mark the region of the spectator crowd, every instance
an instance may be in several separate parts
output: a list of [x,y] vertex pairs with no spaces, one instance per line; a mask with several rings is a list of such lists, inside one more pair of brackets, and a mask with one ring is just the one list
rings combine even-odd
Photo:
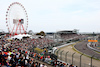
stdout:
[[53,56],[45,53],[47,53],[45,49],[42,53],[38,53],[34,52],[34,50],[31,51],[30,49],[33,49],[37,47],[41,49],[42,48],[45,46],[52,46],[52,44],[49,44],[55,42],[52,40],[50,40],[46,38],[33,39],[29,38],[24,39],[20,40],[7,40],[7,37],[2,37],[4,38],[0,38],[0,47],[1,45],[0,50],[0,67],[47,67],[47,65],[41,63],[36,61],[37,60],[44,62],[55,67],[75,67],[72,65],[68,65],[70,64],[63,63],[60,61],[59,61],[53,57],[51,57]]

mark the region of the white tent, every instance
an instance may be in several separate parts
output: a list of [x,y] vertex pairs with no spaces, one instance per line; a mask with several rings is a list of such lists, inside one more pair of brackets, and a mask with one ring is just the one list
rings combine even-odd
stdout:
[[16,39],[16,38],[21,40],[23,37],[31,37],[31,35],[27,34],[21,34],[11,37],[11,39]]

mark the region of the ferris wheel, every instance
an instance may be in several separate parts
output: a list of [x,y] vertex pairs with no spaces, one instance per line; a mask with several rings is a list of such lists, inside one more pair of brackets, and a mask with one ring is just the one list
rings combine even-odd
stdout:
[[13,35],[24,34],[25,34],[28,27],[28,16],[26,11],[24,7],[21,3],[17,2],[13,2],[15,3],[10,4],[10,7],[9,5],[6,13],[6,25],[11,36]]

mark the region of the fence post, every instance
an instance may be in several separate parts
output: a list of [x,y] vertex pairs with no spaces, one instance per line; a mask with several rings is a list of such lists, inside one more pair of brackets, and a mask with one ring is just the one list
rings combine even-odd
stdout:
[[67,63],[67,55],[69,51],[67,51],[65,56],[65,60]]
[[92,59],[94,55],[91,57],[91,63],[90,67],[92,67]]
[[72,54],[72,66],[73,64],[73,59],[74,55],[76,52]]
[[81,67],[81,58],[83,54],[81,54],[80,57],[80,67]]
[[57,55],[58,57],[58,52],[61,50],[59,49],[58,48]]
[[63,49],[60,53],[60,58],[62,61],[62,52],[64,51]]
[[57,48],[54,52],[55,56],[57,54],[55,53],[57,50]]

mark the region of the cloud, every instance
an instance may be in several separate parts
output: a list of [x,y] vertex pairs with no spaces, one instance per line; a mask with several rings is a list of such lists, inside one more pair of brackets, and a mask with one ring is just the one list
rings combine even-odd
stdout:
[[[31,1],[27,0],[1,0],[0,3],[2,6],[0,8],[1,8],[3,9],[0,9],[1,13],[0,14],[0,28],[4,28],[2,29],[7,30],[5,24],[5,16],[7,8],[12,2],[16,2],[17,1],[21,3],[25,8],[28,14],[29,20],[29,25],[28,30],[32,29],[33,31],[37,31],[37,32],[42,30],[47,31],[55,31],[59,29],[63,30],[64,29],[75,29],[77,28],[81,30],[79,31],[90,31],[99,30],[100,22],[99,15],[100,17],[100,2],[99,0],[93,1],[95,0],[29,0]],[[3,5],[3,8],[2,7]]]
[[75,14],[83,12],[83,10],[76,10],[78,11],[73,11],[72,14]]

